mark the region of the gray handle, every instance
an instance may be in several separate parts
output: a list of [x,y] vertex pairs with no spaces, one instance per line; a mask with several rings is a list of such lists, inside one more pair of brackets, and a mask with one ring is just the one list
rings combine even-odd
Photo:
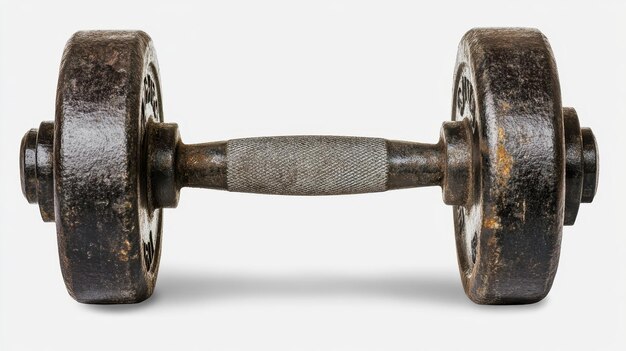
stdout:
[[442,185],[445,174],[446,151],[441,140],[436,144],[426,144],[402,141],[391,141],[379,138],[335,136],[291,136],[250,138],[197,144],[184,144],[180,139],[176,124],[152,123],[148,127],[147,169],[150,198],[155,208],[175,207],[178,201],[179,190],[184,187],[219,189],[237,192],[288,195],[332,195],[380,192],[392,189]]
[[239,139],[229,140],[226,145],[227,172],[226,173],[227,187],[228,191],[273,194],[296,195],[328,195],[378,192],[387,190],[388,170],[388,163],[386,139],[375,138],[330,136],[282,136]]
[[[336,136],[283,136],[240,139],[191,145],[175,142],[176,153],[172,158],[155,153],[152,170],[152,182],[157,206],[172,205],[177,198],[177,189],[184,187],[198,187],[252,193],[294,195],[332,195],[377,192],[403,188],[441,185],[444,177],[445,152],[440,144],[427,144],[371,138]],[[175,164],[175,172],[169,172],[167,165],[173,160]],[[168,138],[155,138],[155,144],[161,141]]]

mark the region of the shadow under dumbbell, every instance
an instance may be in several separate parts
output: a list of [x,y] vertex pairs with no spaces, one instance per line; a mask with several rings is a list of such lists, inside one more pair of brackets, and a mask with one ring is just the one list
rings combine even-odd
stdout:
[[519,308],[526,310],[540,308],[544,303],[540,302],[535,304],[514,306],[483,306],[472,303],[465,295],[456,275],[418,273],[414,274],[357,275],[319,274],[287,275],[235,274],[195,271],[168,271],[160,273],[156,291],[152,297],[143,303],[126,305],[86,305],[98,311],[127,311],[140,309],[150,306],[164,306],[177,308],[187,305],[200,305],[226,299],[251,298],[299,298],[352,296],[362,298],[401,300],[430,304],[507,310]]
[[252,275],[211,275],[203,277],[200,274],[178,273],[159,278],[158,292],[155,297],[159,304],[180,303],[184,301],[189,304],[199,300],[246,297],[315,297],[351,295],[362,297],[427,300],[453,304],[460,303],[466,303],[466,298],[458,281],[452,277],[401,275],[371,276],[313,275],[286,275],[274,276]]
[[160,274],[154,295],[143,303],[131,305],[89,305],[98,310],[129,310],[158,305],[165,306],[199,305],[208,302],[226,299],[249,298],[301,298],[346,296],[411,300],[429,303],[438,303],[448,305],[472,305],[463,292],[462,287],[456,276],[408,274],[393,274],[366,276],[358,275],[316,274],[290,275],[230,274],[224,273],[220,274],[197,271],[167,271]]

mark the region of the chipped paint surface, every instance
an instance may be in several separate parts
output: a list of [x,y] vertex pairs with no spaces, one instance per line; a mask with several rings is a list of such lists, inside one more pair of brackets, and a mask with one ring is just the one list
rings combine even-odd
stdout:
[[129,254],[131,250],[131,243],[130,243],[128,239],[124,240],[123,244],[119,251],[118,255],[118,259],[123,262],[127,262],[129,259]]
[[506,147],[506,133],[503,127],[501,125],[498,129],[497,145],[496,160],[496,166],[497,170],[498,180],[501,183],[500,186],[504,186],[508,180],[510,176],[513,165],[513,159],[511,155],[507,152]]
[[502,228],[500,218],[496,216],[492,216],[494,217],[488,217],[484,218],[483,222],[483,226],[488,229],[495,230]]
[[[463,219],[455,220],[460,271],[472,273],[461,275],[465,292],[474,302],[482,304],[513,304],[538,302],[547,294],[552,283],[558,260],[562,219],[551,204],[562,199],[559,170],[562,157],[555,148],[554,135],[559,136],[562,126],[560,92],[558,88],[558,78],[551,51],[544,36],[535,29],[476,29],[469,31],[460,43],[454,82],[460,81],[459,75],[466,75],[474,89],[478,124],[475,150],[480,150],[480,174],[481,182],[477,182],[472,206],[476,211],[466,212]],[[467,239],[472,235],[478,235],[476,249],[471,249],[474,241]]]
[[[142,106],[146,88],[144,76],[159,73],[149,37],[141,31],[88,31],[76,33],[69,41],[64,54],[59,77],[55,126],[55,210],[58,215],[57,230],[62,271],[68,291],[78,301],[88,303],[132,303],[144,300],[152,293],[156,278],[156,269],[148,270],[144,264],[143,243],[148,237],[155,236],[156,242],[160,242],[160,212],[146,208],[145,179],[140,161],[144,149],[142,143],[146,120]],[[155,260],[160,253],[160,245],[150,249]]]

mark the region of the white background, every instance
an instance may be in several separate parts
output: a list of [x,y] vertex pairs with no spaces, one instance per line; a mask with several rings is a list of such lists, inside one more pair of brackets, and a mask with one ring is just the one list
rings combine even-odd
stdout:
[[[626,6],[623,2],[521,1],[516,4],[499,1],[378,1],[229,1],[100,1],[15,1],[0,6],[0,350],[158,349],[269,350],[626,350],[626,236],[623,229],[625,188]],[[551,41],[559,69],[564,106],[576,106],[582,125],[592,127],[599,143],[602,164],[599,191],[593,205],[582,204],[576,226],[565,227],[559,271],[549,297],[538,304],[522,306],[478,306],[469,301],[462,291],[455,253],[451,209],[442,203],[439,187],[343,197],[279,197],[184,189],[177,210],[166,210],[161,271],[155,295],[145,303],[124,306],[94,306],[75,303],[65,291],[58,262],[54,224],[42,223],[36,206],[28,205],[20,191],[18,160],[19,138],[42,120],[53,120],[58,67],[64,44],[73,32],[83,29],[143,29],[153,37],[160,62],[166,120],[178,122],[185,143],[263,135],[318,134],[377,136],[393,139],[436,142],[441,122],[450,116],[452,73],[457,45],[464,32],[474,26],[528,26],[540,28]]]

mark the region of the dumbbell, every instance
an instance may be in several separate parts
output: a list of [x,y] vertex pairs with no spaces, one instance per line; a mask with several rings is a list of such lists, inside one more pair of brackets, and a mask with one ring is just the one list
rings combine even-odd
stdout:
[[142,31],[85,31],[76,33],[65,46],[58,83],[55,120],[43,122],[23,136],[20,153],[20,168],[23,194],[30,203],[38,203],[43,220],[56,222],[61,269],[70,296],[83,303],[136,303],[151,296],[160,264],[163,207],[176,207],[181,186],[266,194],[303,195],[327,195],[365,193],[425,186],[442,186],[443,202],[452,205],[458,260],[463,288],[470,299],[478,304],[516,304],[537,302],[548,294],[557,270],[563,225],[573,225],[581,202],[592,202],[598,182],[598,149],[592,130],[580,127],[575,109],[562,107],[556,66],[548,41],[537,29],[474,29],[465,34],[459,45],[453,83],[452,119],[442,124],[439,142],[431,144],[358,137],[324,136],[290,136],[250,138],[190,145],[182,143],[176,123],[164,123],[158,64],[151,39]]

